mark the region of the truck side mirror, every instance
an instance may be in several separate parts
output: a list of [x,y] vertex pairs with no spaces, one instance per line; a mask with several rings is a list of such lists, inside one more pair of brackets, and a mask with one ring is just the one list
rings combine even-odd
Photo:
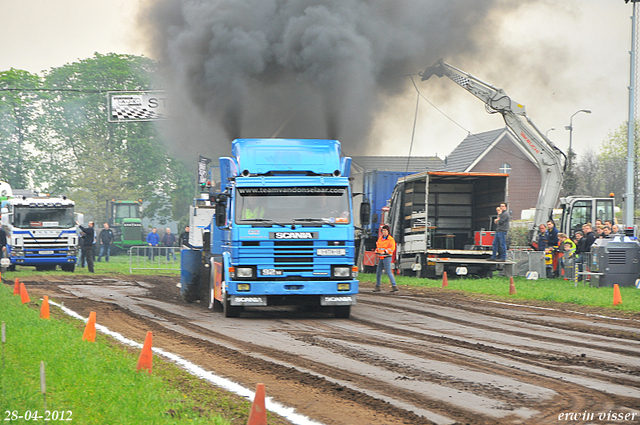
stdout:
[[372,222],[370,220],[371,216],[371,206],[369,202],[362,202],[360,206],[360,221],[362,226],[368,225]]
[[227,196],[224,194],[220,194],[216,199],[216,207],[215,218],[217,227],[224,227],[226,224],[226,216]]

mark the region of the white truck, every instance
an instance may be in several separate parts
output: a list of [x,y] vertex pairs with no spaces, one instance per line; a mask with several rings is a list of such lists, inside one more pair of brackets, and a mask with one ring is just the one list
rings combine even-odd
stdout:
[[84,219],[83,215],[74,212],[75,202],[65,197],[34,197],[18,196],[2,201],[2,224],[7,234],[7,249],[6,254],[9,261],[4,260],[5,266],[12,270],[18,265],[23,266],[35,266],[37,270],[54,270],[58,264],[63,271],[74,271],[78,252],[79,236],[75,222],[83,223]]

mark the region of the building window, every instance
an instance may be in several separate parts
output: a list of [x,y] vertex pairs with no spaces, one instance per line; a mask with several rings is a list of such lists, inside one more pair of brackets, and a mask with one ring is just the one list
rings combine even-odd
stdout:
[[505,173],[507,174],[511,172],[511,166],[507,163],[503,163],[500,167],[500,171],[501,173]]

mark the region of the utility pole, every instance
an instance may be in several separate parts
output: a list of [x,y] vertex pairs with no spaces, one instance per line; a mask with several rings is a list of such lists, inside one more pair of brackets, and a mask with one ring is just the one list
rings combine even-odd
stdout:
[[[636,57],[635,53],[636,47],[636,35],[637,3],[639,0],[630,0],[633,4],[632,28],[631,37],[630,64],[629,104],[627,152],[627,174],[625,200],[625,205],[624,224],[627,226],[633,226],[635,212],[634,203],[634,139],[635,117],[635,77]],[[624,1],[629,3],[629,0]]]

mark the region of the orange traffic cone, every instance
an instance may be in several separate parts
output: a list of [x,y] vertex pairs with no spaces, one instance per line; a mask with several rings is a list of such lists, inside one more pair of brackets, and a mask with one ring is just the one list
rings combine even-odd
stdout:
[[517,293],[516,288],[515,286],[513,277],[510,277],[510,281],[509,294],[512,295],[516,295]]
[[90,312],[90,313],[88,321],[83,334],[82,339],[91,342],[95,342],[96,330],[95,326],[96,322],[96,312]]
[[614,306],[620,304],[622,304],[621,294],[620,292],[619,285],[618,284],[614,284],[614,289],[613,304]]
[[258,383],[256,389],[254,400],[252,404],[250,414],[246,425],[267,425],[267,417],[265,403],[265,385],[262,383]]
[[152,370],[152,332],[148,330],[143,346],[137,365],[136,370],[139,371],[142,369],[147,369],[149,374],[151,374]]
[[447,273],[445,270],[443,273],[442,288],[444,288],[448,286],[448,282]]
[[23,304],[30,302],[30,299],[27,291],[25,285],[24,287],[24,283],[20,282],[20,294],[21,300]]
[[49,305],[48,296],[45,295],[43,298],[43,302],[41,308],[40,317],[44,319],[49,319],[50,317],[50,312]]
[[19,278],[16,278],[15,281],[13,295],[19,295],[20,293],[20,287]]

